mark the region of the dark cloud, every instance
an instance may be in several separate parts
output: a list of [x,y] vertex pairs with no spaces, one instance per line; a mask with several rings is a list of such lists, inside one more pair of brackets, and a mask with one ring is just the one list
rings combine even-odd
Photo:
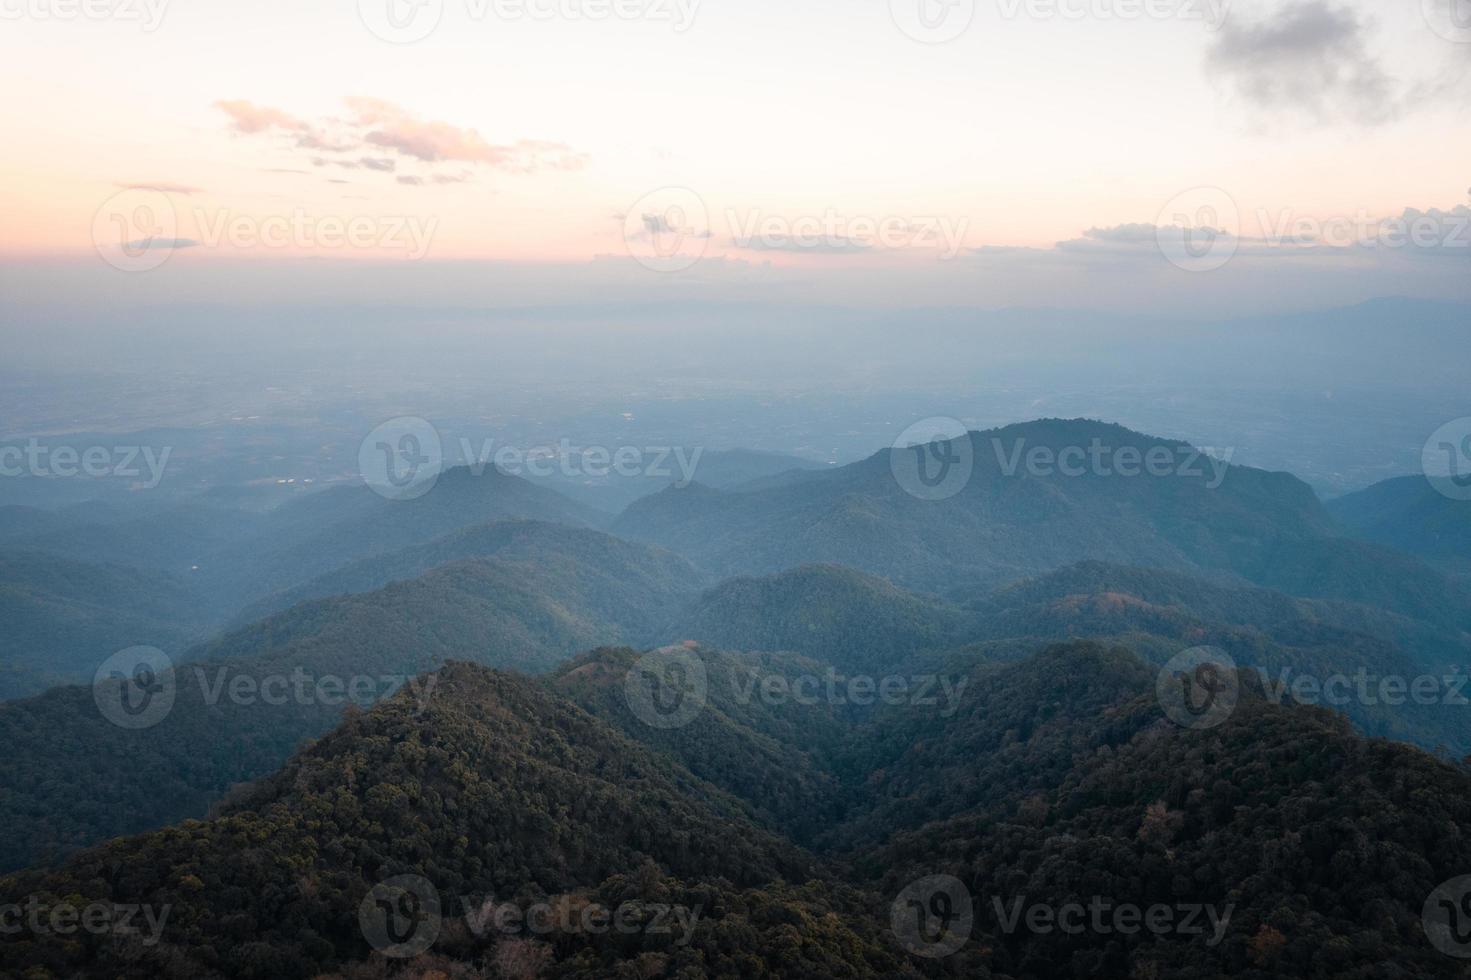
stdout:
[[172,183],[119,183],[117,186],[123,189],[130,190],[148,191],[169,194],[190,195],[203,192],[200,188]]
[[1263,21],[1247,22],[1237,15],[1226,21],[1207,55],[1207,68],[1230,84],[1243,99],[1258,107],[1308,115],[1320,122],[1348,121],[1368,125],[1391,121],[1403,111],[1400,85],[1384,69],[1368,48],[1369,29],[1354,10],[1322,0],[1301,0],[1281,6]]

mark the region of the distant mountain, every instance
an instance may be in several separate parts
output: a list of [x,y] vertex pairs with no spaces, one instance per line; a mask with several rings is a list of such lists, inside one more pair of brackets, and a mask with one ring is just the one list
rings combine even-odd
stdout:
[[1414,476],[1387,480],[1361,491],[1328,501],[1327,510],[1356,537],[1417,556],[1463,576],[1471,574],[1471,501],[1454,500],[1439,493],[1424,477]]
[[[1345,539],[1308,486],[1290,475],[1214,463],[1185,444],[1141,435],[1118,426],[1082,420],[1043,420],[970,435],[959,448],[931,447],[932,458],[949,452],[970,461],[971,474],[945,499],[924,499],[907,491],[894,474],[916,466],[915,450],[886,451],[854,464],[788,484],[746,493],[724,493],[701,485],[668,490],[632,505],[611,528],[616,535],[663,545],[721,576],[773,573],[816,561],[845,564],[915,590],[939,592],[962,586],[991,587],[1088,559],[1246,580],[1299,595],[1367,602],[1457,629],[1471,629],[1471,600],[1440,574],[1417,561]],[[1148,475],[1141,462],[1156,457],[1160,475]],[[1102,466],[1089,462],[1096,446]]]
[[549,583],[550,594],[561,596],[561,587],[575,585],[579,607],[597,612],[606,622],[631,623],[630,616],[639,621],[632,634],[642,642],[654,642],[655,635],[683,601],[694,595],[704,580],[702,574],[672,552],[620,540],[594,530],[538,521],[506,521],[466,528],[430,542],[355,562],[254,604],[236,619],[251,622],[310,599],[375,590],[394,581],[410,579],[447,564],[470,558],[496,558],[504,562],[529,562],[528,574],[538,579],[549,569],[565,574],[557,583]]
[[160,572],[80,562],[37,553],[0,551],[0,620],[6,625],[0,648],[0,701],[32,694],[57,684],[88,682],[101,663],[119,650],[136,645],[156,646],[174,654],[198,639],[203,629],[200,598],[187,581]]
[[161,512],[106,526],[89,524],[15,540],[15,546],[83,560],[103,561],[188,575],[208,601],[208,614],[219,622],[258,600],[363,559],[426,543],[458,530],[497,520],[530,519],[585,526],[597,519],[597,515],[554,492],[489,468],[478,476],[466,467],[443,473],[429,493],[409,501],[388,500],[363,485],[333,488],[297,498],[267,513],[202,502],[188,502]]
[[672,447],[666,456],[662,449],[644,453],[640,464],[647,468],[633,475],[621,475],[616,472],[603,473],[609,466],[601,462],[591,463],[593,475],[589,475],[589,464],[575,457],[571,473],[554,472],[547,476],[522,474],[528,481],[554,490],[579,503],[610,515],[617,514],[637,500],[688,479],[721,489],[735,489],[755,481],[822,469],[826,464],[788,454],[741,449],[717,450],[698,447],[680,447],[676,456]]
[[[0,801],[0,817],[11,831],[0,845],[0,870],[48,860],[97,840],[199,815],[233,784],[271,773],[304,740],[319,736],[336,724],[348,699],[343,689],[356,680],[363,704],[452,659],[541,673],[579,652],[610,642],[637,642],[650,612],[671,598],[660,589],[626,609],[626,620],[609,616],[601,577],[620,578],[618,565],[586,571],[574,561],[547,564],[485,559],[458,562],[375,592],[311,601],[194,649],[175,663],[173,708],[152,727],[126,731],[100,715],[91,686],[60,687],[33,698],[0,704],[0,738],[12,750],[0,755],[0,783],[10,790]],[[633,568],[625,581],[636,584],[643,569]],[[630,583],[621,595],[631,597],[636,587]]]
[[949,648],[973,636],[977,630],[972,615],[939,599],[914,594],[873,576],[837,565],[812,565],[760,578],[734,578],[702,594],[667,631],[671,638],[690,639],[718,649],[794,651],[830,664],[845,672],[891,670],[921,651]]
[[[1376,688],[1383,678],[1437,678],[1439,693],[1452,693],[1439,679],[1454,676],[1471,658],[1471,639],[1371,607],[1339,601],[1302,599],[1265,589],[1227,586],[1179,573],[1085,562],[961,602],[977,623],[973,633],[982,639],[973,649],[994,659],[1026,655],[1042,643],[1081,638],[1105,639],[1125,644],[1141,656],[1158,664],[1189,646],[1212,646],[1226,651],[1240,666],[1265,670],[1274,683],[1364,675]],[[1457,758],[1471,753],[1471,727],[1466,724],[1464,708],[1453,703],[1421,704],[1407,698],[1393,705],[1376,696],[1335,705],[1368,734],[1413,742],[1427,749],[1440,749]]]

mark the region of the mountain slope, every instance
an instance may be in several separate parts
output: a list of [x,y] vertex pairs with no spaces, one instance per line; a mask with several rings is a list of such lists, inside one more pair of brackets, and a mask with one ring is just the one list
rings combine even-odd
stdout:
[[[1146,436],[1114,425],[1081,420],[1045,420],[971,434],[958,453],[973,461],[969,478],[947,499],[922,499],[907,492],[894,474],[917,464],[902,450],[891,468],[891,451],[791,484],[745,493],[722,493],[707,487],[672,488],[632,505],[611,528],[618,535],[663,545],[719,575],[765,574],[816,562],[835,561],[917,590],[939,592],[962,586],[991,587],[1086,559],[1243,579],[1300,595],[1368,602],[1457,629],[1471,629],[1471,599],[1428,566],[1344,538],[1308,486],[1290,475],[1236,466],[1221,469],[1183,443]],[[1159,457],[1158,475],[1150,475],[1138,461]]]
[[394,581],[410,579],[452,562],[475,558],[495,558],[503,562],[525,562],[530,575],[552,568],[563,576],[563,585],[577,584],[579,604],[609,621],[627,623],[631,615],[640,622],[633,632],[641,640],[652,635],[701,584],[703,576],[675,554],[620,540],[597,531],[538,521],[505,521],[467,528],[435,540],[350,564],[257,603],[237,617],[244,622],[254,621],[310,599],[376,590]]
[[0,647],[0,701],[32,694],[57,684],[89,681],[101,662],[119,650],[136,645],[152,645],[176,654],[196,638],[202,629],[199,594],[186,582],[163,573],[67,560],[43,554],[0,551],[0,620],[6,624]]
[[61,687],[34,698],[0,704],[0,735],[11,750],[0,757],[1,813],[11,831],[0,845],[0,870],[46,861],[98,840],[201,814],[234,783],[255,779],[277,768],[303,740],[319,736],[336,724],[355,682],[363,703],[383,696],[409,678],[454,659],[537,672],[603,642],[621,640],[643,614],[634,609],[631,628],[603,617],[603,606],[579,607],[578,570],[474,559],[374,592],[307,603],[192,650],[173,672],[174,701],[165,718],[140,731],[119,729],[99,714],[92,687]]
[[1326,506],[1330,514],[1358,538],[1414,555],[1463,575],[1471,572],[1471,502],[1454,500],[1439,493],[1424,477],[1414,476],[1387,480],[1363,490],[1328,501]]

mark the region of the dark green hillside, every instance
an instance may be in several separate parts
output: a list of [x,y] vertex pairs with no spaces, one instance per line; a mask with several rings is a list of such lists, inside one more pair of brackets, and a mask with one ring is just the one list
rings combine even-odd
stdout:
[[1463,575],[1471,571],[1471,502],[1454,500],[1441,494],[1421,475],[1387,480],[1363,490],[1329,501],[1325,507],[1355,537],[1413,555]]

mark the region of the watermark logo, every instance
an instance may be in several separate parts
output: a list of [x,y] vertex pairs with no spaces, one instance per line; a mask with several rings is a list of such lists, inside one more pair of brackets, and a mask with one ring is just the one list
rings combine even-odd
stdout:
[[1424,18],[1432,31],[1445,40],[1460,44],[1471,44],[1471,0],[1421,0]]
[[68,902],[50,903],[32,894],[24,904],[17,902],[0,904],[0,935],[11,936],[27,932],[33,936],[72,936],[80,932],[96,936],[116,936],[137,937],[143,947],[152,947],[158,944],[172,909],[172,905],[124,904],[96,902],[80,907]]
[[176,695],[176,677],[171,659],[161,650],[148,646],[135,646],[116,653],[103,662],[95,674],[92,686],[94,700],[102,716],[118,727],[130,730],[142,730],[158,724],[172,711]]
[[708,674],[703,660],[691,650],[681,646],[664,648],[644,654],[631,668],[625,678],[625,696],[630,709],[639,720],[653,728],[663,730],[677,729],[689,724],[702,712],[708,701]]
[[167,262],[175,250],[185,244],[178,237],[178,220],[176,211],[169,195],[159,190],[133,188],[123,190],[107,199],[95,213],[92,225],[92,240],[101,258],[115,269],[130,273],[145,272],[158,268]]
[[1427,936],[1434,947],[1448,956],[1464,959],[1471,958],[1471,874],[1449,880],[1438,887],[1427,899],[1422,910],[1422,922]]
[[95,445],[82,448],[72,444],[47,445],[32,437],[22,445],[0,446],[0,477],[19,477],[24,476],[65,479],[83,477],[95,479],[114,478],[131,480],[139,489],[154,489],[162,483],[173,448],[131,445]]
[[143,33],[152,33],[161,26],[170,0],[4,0],[0,5],[0,20],[24,20],[69,22],[77,20],[132,22],[139,24]]
[[1002,19],[1013,20],[1024,17],[1035,20],[1092,21],[1111,21],[1170,20],[1203,22],[1209,31],[1218,31],[1224,24],[1231,6],[1231,0],[999,0],[999,9]]
[[483,439],[478,447],[468,438],[462,437],[458,441],[460,455],[473,475],[479,478],[492,463],[499,472],[509,475],[548,478],[558,474],[569,479],[643,478],[668,480],[681,489],[693,482],[704,451],[704,447],[662,446],[627,446],[573,445],[570,439],[562,438],[557,444],[525,449],[510,445],[495,446],[495,439]]
[[663,273],[681,272],[690,269],[705,256],[711,236],[708,210],[702,198],[691,189],[683,187],[666,187],[643,195],[623,216],[623,239],[628,252],[639,264],[652,271]]
[[1235,710],[1240,694],[1240,683],[1234,660],[1222,650],[1212,647],[1196,647],[1178,653],[1159,672],[1156,689],[1159,702],[1170,719],[1184,728],[1203,730],[1216,727],[1224,723]]
[[1004,933],[1012,935],[1023,929],[1035,935],[1079,935],[1090,933],[1101,936],[1150,934],[1158,937],[1167,936],[1206,937],[1205,945],[1213,948],[1222,942],[1236,905],[1232,902],[1220,909],[1213,905],[1196,903],[1156,904],[1146,907],[1126,902],[1121,903],[1102,896],[1093,896],[1088,903],[1072,902],[1054,906],[1044,903],[1029,903],[1025,896],[1016,897],[1008,906],[1000,896],[992,896],[992,906],[997,922]]
[[1235,255],[1239,246],[1240,212],[1235,200],[1222,188],[1205,186],[1192,189],[1177,196],[1165,205],[1156,220],[1156,239],[1160,251],[1171,264],[1185,271],[1194,273],[1215,271],[1227,265]]
[[1471,501],[1471,417],[1462,417],[1442,425],[1426,442],[1422,451],[1422,469],[1431,486],[1442,495],[1453,500]]
[[969,29],[976,15],[976,0],[889,0],[890,15],[899,29],[906,35],[917,42],[934,45],[946,43],[959,37]]
[[905,949],[916,956],[940,960],[957,952],[968,942],[974,927],[974,910],[972,895],[962,881],[950,875],[932,875],[913,882],[900,893],[891,905],[891,929]]
[[1059,448],[1043,445],[1028,447],[1025,437],[1008,441],[993,436],[990,443],[1001,475],[1010,478],[1021,472],[1036,478],[1066,477],[1075,478],[1087,476],[1132,478],[1146,475],[1154,478],[1175,477],[1200,481],[1209,491],[1219,488],[1228,476],[1234,448],[1206,450],[1184,444],[1170,445],[1157,444],[1146,448],[1130,445],[1114,447],[1095,436],[1087,446],[1073,445]]
[[422,497],[432,490],[438,479],[444,460],[441,438],[436,428],[425,419],[418,417],[399,417],[380,424],[361,443],[359,453],[359,472],[366,485],[381,496],[394,501],[405,501]]
[[1283,667],[1274,678],[1266,668],[1257,667],[1264,693],[1274,703],[1280,704],[1288,698],[1301,705],[1328,705],[1339,707],[1350,705],[1399,707],[1407,705],[1464,707],[1471,706],[1467,691],[1471,678],[1458,667],[1451,673],[1441,675],[1425,674],[1415,676],[1370,674],[1367,668],[1361,668],[1353,675],[1339,673],[1321,677],[1308,674],[1295,674],[1291,667]]
[[623,902],[613,909],[593,901],[574,900],[569,896],[522,906],[512,902],[499,902],[492,896],[481,898],[465,896],[460,899],[466,926],[473,935],[483,938],[495,934],[511,937],[565,935],[641,935],[669,937],[675,947],[687,946],[692,940],[702,914],[702,908],[638,901]]
[[968,485],[974,470],[974,447],[966,426],[957,419],[946,417],[932,417],[911,425],[894,441],[889,457],[892,474],[900,487],[912,496],[925,501],[945,500],[958,494]]
[[745,212],[729,208],[725,214],[726,225],[733,233],[732,243],[739,249],[832,255],[863,253],[879,250],[934,249],[941,261],[953,260],[962,252],[970,222],[969,218],[954,219],[942,216],[887,216],[845,215],[833,210],[794,217],[764,213],[756,208]]
[[372,947],[386,957],[397,959],[411,958],[425,952],[437,940],[442,924],[442,915],[439,894],[431,882],[418,875],[400,875],[388,879],[374,886],[360,904],[358,916],[362,934]]
[[877,704],[918,708],[935,708],[939,717],[950,718],[957,712],[970,679],[930,674],[874,676],[861,674],[845,676],[830,667],[825,675],[803,674],[792,677],[773,673],[764,675],[753,667],[744,676],[734,671],[731,676],[732,696],[736,702],[745,705],[757,702],[771,706],[794,704],[802,706],[827,705],[865,707]]
[[394,44],[411,44],[425,39],[437,29],[444,15],[444,0],[358,0],[358,15],[369,31],[383,41]]
[[353,214],[316,214],[297,206],[288,213],[265,215],[238,214],[228,209],[192,209],[191,218],[199,240],[189,240],[187,244],[210,248],[255,249],[259,248],[306,251],[351,249],[401,253],[408,261],[416,261],[428,256],[439,222],[438,216]]

